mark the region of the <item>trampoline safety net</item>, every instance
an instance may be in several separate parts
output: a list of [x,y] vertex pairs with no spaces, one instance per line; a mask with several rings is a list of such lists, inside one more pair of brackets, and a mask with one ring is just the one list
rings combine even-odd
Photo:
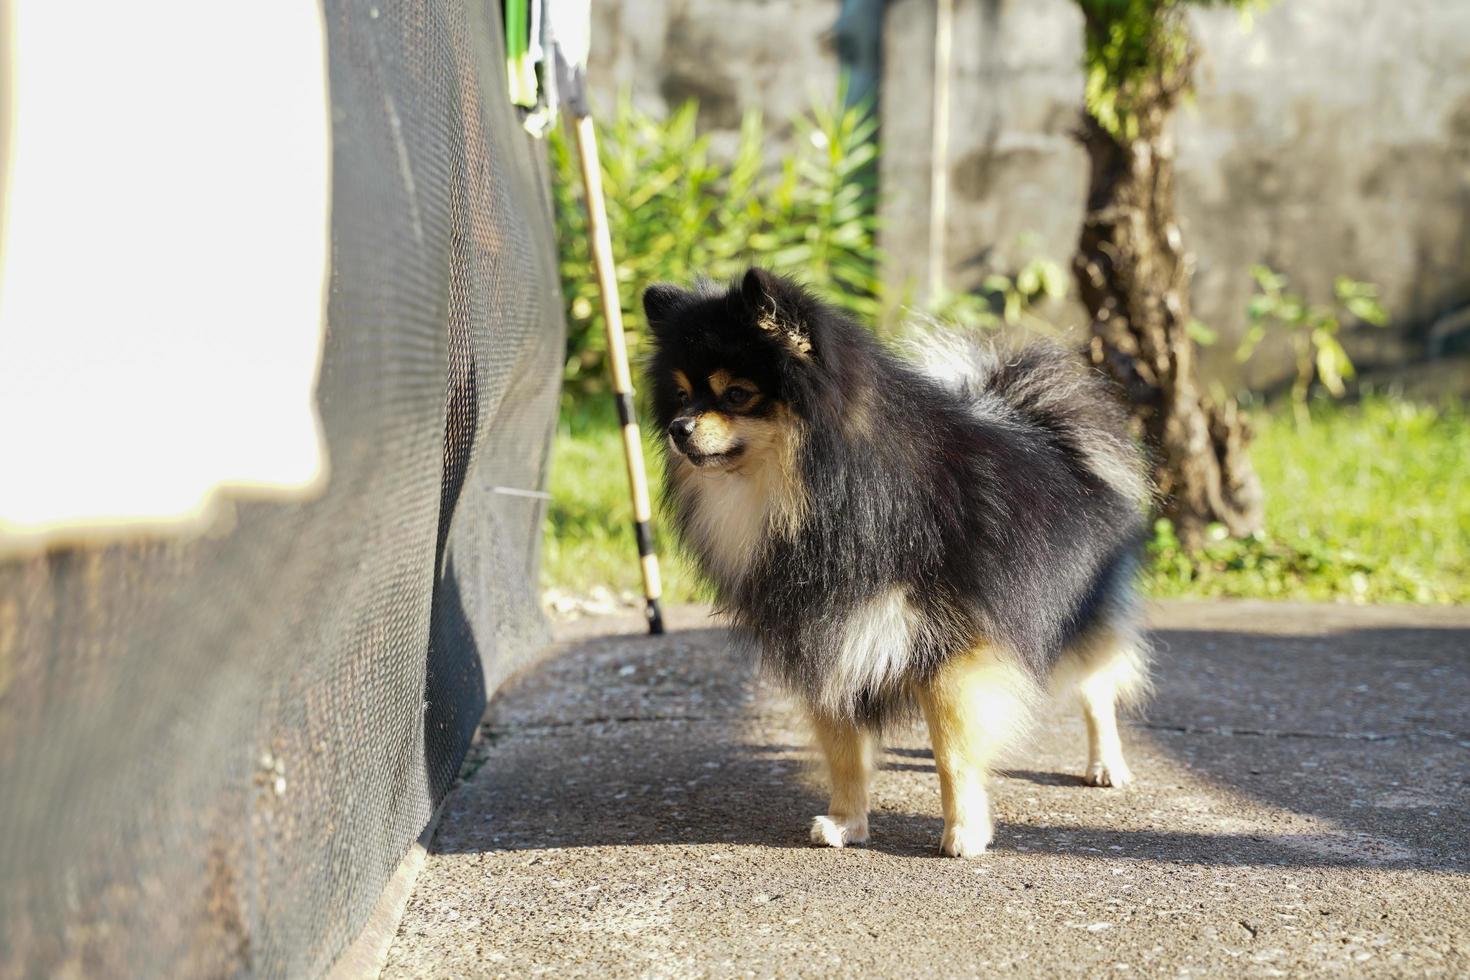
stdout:
[[326,0],[325,12],[333,139],[331,269],[318,399],[332,470],[325,492],[306,504],[239,502],[227,533],[54,551],[0,563],[0,976],[304,976],[324,973],[364,924],[384,885],[452,782],[490,691],[545,643],[536,590],[541,502],[558,399],[563,330],[545,164],[508,103],[499,4],[454,0]]

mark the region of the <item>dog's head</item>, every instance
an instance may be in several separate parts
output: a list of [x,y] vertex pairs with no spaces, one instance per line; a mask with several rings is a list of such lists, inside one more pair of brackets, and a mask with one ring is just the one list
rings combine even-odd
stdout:
[[735,469],[791,446],[798,417],[793,410],[801,373],[817,358],[811,326],[814,301],[796,284],[756,268],[727,290],[691,290],[660,283],[645,290],[643,300],[654,343],[649,373],[655,412],[675,459],[697,466]]

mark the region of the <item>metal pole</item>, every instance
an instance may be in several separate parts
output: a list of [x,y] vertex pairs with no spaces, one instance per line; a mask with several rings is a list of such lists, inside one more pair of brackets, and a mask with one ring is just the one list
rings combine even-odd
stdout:
[[607,354],[622,433],[627,472],[633,503],[636,541],[639,553],[650,633],[665,633],[660,606],[661,584],[658,560],[653,547],[651,531],[651,506],[644,466],[640,433],[633,405],[633,387],[625,343],[621,309],[599,165],[594,125],[590,113],[575,116],[575,131],[594,262],[602,304],[607,345]]
[[937,0],[934,52],[932,138],[931,147],[927,301],[934,304],[943,294],[945,273],[945,239],[947,203],[950,114],[951,62],[953,39],[954,0]]

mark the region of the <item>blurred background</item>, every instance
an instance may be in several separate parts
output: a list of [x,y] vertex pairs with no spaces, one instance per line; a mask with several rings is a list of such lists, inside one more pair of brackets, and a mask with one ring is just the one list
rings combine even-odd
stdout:
[[[1131,193],[1127,181],[1098,181],[1113,146],[1147,148],[1159,200],[1135,214],[1176,257],[1178,271],[1137,287],[1177,310],[1205,412],[1238,406],[1239,451],[1220,459],[1257,476],[1263,501],[1208,515],[1183,536],[1177,514],[1156,526],[1150,591],[1159,596],[1219,595],[1433,603],[1470,601],[1470,436],[1462,401],[1470,390],[1470,9],[1455,1],[1211,3],[794,0],[785,4],[640,0],[595,6],[590,78],[631,350],[638,353],[638,291],[650,281],[732,276],[753,260],[799,277],[886,333],[917,313],[1000,334],[1046,333],[1084,346],[1106,297],[1084,298],[1076,274],[1085,227]],[[569,338],[543,577],[552,608],[571,614],[632,601],[637,579],[609,401],[600,320],[571,148],[554,134],[551,147]],[[696,580],[675,555],[667,583],[675,598],[700,595]],[[1166,76],[1177,92],[1150,95],[1149,78]],[[1096,119],[1107,146],[1082,136]]]

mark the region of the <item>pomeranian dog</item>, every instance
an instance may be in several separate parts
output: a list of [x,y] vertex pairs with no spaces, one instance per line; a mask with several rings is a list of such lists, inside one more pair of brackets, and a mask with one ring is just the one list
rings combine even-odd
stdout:
[[943,804],[943,855],[979,856],[993,839],[987,778],[999,750],[1021,730],[1042,694],[1067,694],[1080,700],[1088,738],[1087,783],[1121,787],[1131,779],[1117,732],[1116,709],[1146,690],[1146,656],[1134,586],[1149,491],[1123,409],[1105,383],[1074,355],[1044,344],[1003,353],[958,333],[933,332],[903,358],[856,323],[790,280],[753,268],[732,287],[653,285],[642,295],[653,342],[648,377],[658,424],[666,434],[668,498],[679,534],[713,584],[736,633],[756,646],[762,663],[802,698],[831,777],[831,804],[810,829],[814,843],[838,847],[867,840],[869,788],[877,740],[886,725],[920,711],[928,726]]

